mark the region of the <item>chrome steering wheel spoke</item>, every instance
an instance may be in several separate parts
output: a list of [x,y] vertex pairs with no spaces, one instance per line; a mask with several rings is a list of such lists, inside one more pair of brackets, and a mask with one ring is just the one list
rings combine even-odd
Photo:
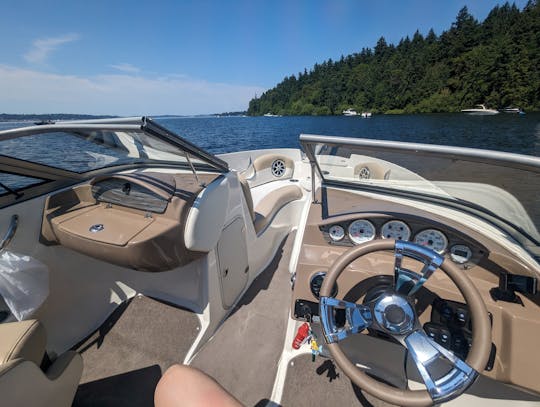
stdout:
[[[353,334],[359,333],[372,325],[372,313],[370,308],[364,305],[354,303],[336,299],[332,297],[323,297],[320,297],[320,316],[326,343],[331,343],[338,342]],[[344,327],[337,328],[334,313],[336,308],[345,310],[346,323]]]
[[[422,329],[418,329],[400,340],[409,351],[412,357],[434,403],[438,404],[453,398],[467,389],[474,381],[478,375],[477,371],[470,366],[451,352],[431,339]],[[439,377],[434,377],[438,374]]]
[[[396,241],[395,246],[395,263],[394,267],[395,281],[395,289],[396,293],[407,296],[410,296],[417,292],[438,267],[439,269],[445,258],[431,250],[419,245],[413,243],[401,241]],[[418,273],[402,267],[402,263],[403,257],[408,257],[423,263],[422,270]]]

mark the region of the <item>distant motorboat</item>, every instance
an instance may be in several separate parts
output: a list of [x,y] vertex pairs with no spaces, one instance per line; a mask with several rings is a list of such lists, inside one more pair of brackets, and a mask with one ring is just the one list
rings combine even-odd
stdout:
[[522,109],[518,108],[509,107],[505,107],[505,108],[501,110],[501,111],[505,113],[520,114],[525,114],[525,113]]
[[276,115],[271,113],[267,113],[262,116],[267,117],[281,117],[281,115]]
[[350,108],[343,111],[342,112],[343,115],[348,116],[356,116],[359,114],[353,109]]
[[362,118],[370,118],[372,117],[372,113],[370,112],[362,112],[361,115]]
[[486,105],[479,104],[475,106],[477,107],[476,108],[466,109],[461,110],[461,112],[466,114],[473,115],[494,115],[499,114],[499,111],[494,109],[489,109],[484,106]]

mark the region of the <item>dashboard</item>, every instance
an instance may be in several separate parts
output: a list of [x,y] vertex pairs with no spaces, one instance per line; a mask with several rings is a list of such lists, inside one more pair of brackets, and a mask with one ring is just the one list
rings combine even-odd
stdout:
[[[538,267],[523,260],[510,240],[505,245],[500,238],[492,236],[487,230],[466,222],[460,213],[444,210],[428,210],[413,203],[408,204],[359,195],[351,191],[328,189],[328,196],[322,198],[322,203],[312,203],[307,218],[295,273],[291,306],[291,317],[295,319],[317,321],[319,309],[319,293],[326,273],[340,256],[352,248],[367,241],[390,238],[410,241],[435,250],[466,273],[479,292],[488,310],[492,324],[492,354],[483,374],[494,379],[517,385],[540,392],[540,383],[535,379],[540,363],[540,354],[530,354],[540,336],[540,298],[537,294],[532,296],[518,293],[519,303],[501,301],[491,296],[491,291],[500,285],[500,275],[529,276],[537,275]],[[417,296],[417,314],[427,334],[440,344],[461,357],[465,357],[471,342],[471,327],[469,310],[460,292],[443,272],[437,271],[431,276]],[[393,282],[394,252],[381,251],[358,258],[343,271],[333,288],[335,298],[358,303],[366,302]],[[384,342],[389,340],[366,330],[363,334],[377,337]],[[346,318],[336,310],[336,324]],[[413,266],[407,263],[406,268],[416,271]]]
[[379,214],[362,217],[358,216],[343,221],[321,225],[320,229],[326,242],[331,245],[351,247],[376,239],[390,239],[410,241],[431,249],[440,254],[448,255],[452,261],[465,269],[470,268],[479,263],[486,254],[486,250],[481,244],[458,231],[436,222],[403,214],[395,215]]

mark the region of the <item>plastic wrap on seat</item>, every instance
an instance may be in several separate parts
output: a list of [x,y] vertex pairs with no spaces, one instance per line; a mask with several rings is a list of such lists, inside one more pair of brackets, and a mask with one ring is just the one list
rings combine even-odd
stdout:
[[30,316],[45,300],[49,293],[49,274],[47,266],[39,261],[29,256],[7,251],[0,253],[0,294],[9,308],[17,320],[23,320]]

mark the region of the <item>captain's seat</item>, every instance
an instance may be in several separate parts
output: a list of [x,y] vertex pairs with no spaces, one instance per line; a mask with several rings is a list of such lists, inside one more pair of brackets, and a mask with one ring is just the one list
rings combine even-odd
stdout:
[[58,407],[71,406],[82,373],[83,365],[82,357],[78,353],[70,351],[64,353],[54,360],[44,372],[40,367],[45,354],[46,342],[46,333],[44,327],[37,319],[17,322],[0,324],[0,405],[5,406],[54,406]]

